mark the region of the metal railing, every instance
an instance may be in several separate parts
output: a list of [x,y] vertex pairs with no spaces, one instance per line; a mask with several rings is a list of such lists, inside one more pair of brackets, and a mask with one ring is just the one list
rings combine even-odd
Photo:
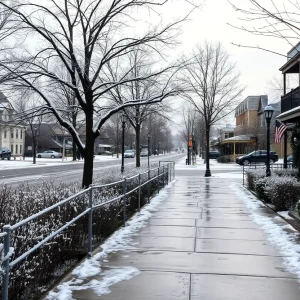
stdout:
[[[44,245],[78,220],[84,216],[88,216],[88,232],[87,253],[88,257],[92,257],[93,243],[93,211],[114,202],[122,200],[123,204],[123,226],[126,226],[127,215],[126,212],[126,199],[131,193],[138,192],[138,211],[140,211],[141,205],[141,188],[148,185],[148,196],[147,202],[150,203],[150,183],[155,183],[157,192],[174,179],[175,171],[175,162],[160,161],[158,168],[149,169],[147,171],[119,181],[103,185],[92,185],[88,188],[61,201],[13,225],[8,224],[3,226],[3,231],[0,235],[0,240],[3,239],[3,244],[2,267],[0,267],[0,271],[2,276],[2,300],[8,300],[9,282],[10,269],[11,269],[26,258],[35,251]],[[18,257],[11,261],[13,254],[11,246],[11,236],[13,232],[19,228],[56,209],[69,202],[77,199],[84,195],[88,197],[87,206],[85,210],[80,213],[71,220],[47,236],[36,244],[31,248]],[[122,193],[116,197],[94,205],[93,191],[110,187],[121,183],[122,187]],[[128,191],[128,181],[136,180],[139,184]],[[146,181],[142,182],[142,177],[147,178]],[[151,173],[156,175],[151,177]]]
[[[243,185],[244,185],[246,174],[248,170],[266,170],[266,165],[262,163],[253,163],[255,164],[243,165]],[[281,170],[285,169],[283,163],[277,163],[273,164],[270,164],[271,174],[272,172],[272,170]],[[294,167],[292,164],[288,163],[287,165],[287,169],[293,169]]]

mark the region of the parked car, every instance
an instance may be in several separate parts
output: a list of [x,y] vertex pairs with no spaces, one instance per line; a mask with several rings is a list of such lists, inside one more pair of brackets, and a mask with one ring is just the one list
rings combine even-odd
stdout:
[[134,158],[136,154],[135,150],[131,149],[129,149],[125,151],[124,154],[124,158]]
[[287,161],[289,164],[293,164],[293,154],[292,154],[287,157]]
[[140,153],[140,156],[143,157],[148,156],[148,149],[144,148],[143,148]]
[[114,154],[110,151],[100,151],[99,150],[98,155],[111,155]]
[[[257,150],[248,154],[236,158],[236,163],[237,163],[241,165],[248,165],[254,163],[266,163],[267,159],[267,151],[265,150]],[[275,151],[270,151],[270,163],[274,163],[274,162],[278,161],[278,156]]]
[[209,159],[217,159],[220,155],[219,151],[215,150],[211,150],[210,152],[209,150]]
[[62,154],[58,152],[51,150],[46,150],[46,151],[39,153],[38,152],[36,156],[39,158],[62,158]]
[[0,147],[0,156],[3,161],[6,157],[9,161],[11,158],[11,152],[8,148],[4,147]]

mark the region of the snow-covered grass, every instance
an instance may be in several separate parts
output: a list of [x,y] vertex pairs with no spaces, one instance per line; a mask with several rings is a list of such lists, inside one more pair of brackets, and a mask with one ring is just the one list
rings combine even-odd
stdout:
[[[11,169],[26,168],[30,168],[43,167],[49,165],[49,166],[67,164],[78,164],[83,163],[83,160],[75,161],[73,161],[71,157],[65,157],[64,159],[60,158],[50,159],[52,158],[36,158],[36,164],[33,164],[33,158],[31,157],[26,157],[24,161],[23,158],[16,158],[16,160],[10,159],[12,160],[0,160],[0,169]],[[95,161],[102,161],[119,160],[122,158],[116,158],[118,157],[114,156],[95,155]]]
[[[262,216],[257,210],[262,207],[262,203],[253,195],[240,186],[233,184],[229,186],[236,194],[245,204],[250,214],[249,216],[255,223],[259,225],[266,235],[269,242],[278,249],[282,257],[283,262],[288,271],[292,273],[297,275],[300,280],[300,245],[297,243],[296,238],[299,234],[293,227],[288,224],[282,223],[284,222],[278,224],[273,220],[277,219],[272,216]],[[293,232],[293,234],[289,233],[283,229],[288,228]]]
[[[137,268],[130,266],[113,268],[113,269],[102,272],[101,267],[101,261],[107,262],[108,253],[127,250],[134,248],[134,244],[132,239],[138,230],[145,226],[147,221],[157,209],[158,205],[168,196],[168,191],[171,186],[170,184],[169,186],[162,190],[159,195],[155,196],[150,203],[143,207],[140,212],[127,222],[126,226],[117,231],[101,246],[101,250],[95,254],[92,258],[87,259],[72,272],[73,278],[67,282],[63,283],[57,287],[57,291],[51,291],[46,298],[48,300],[72,300],[72,291],[79,290],[92,289],[96,295],[101,296],[101,295],[110,293],[109,287],[118,282],[131,279],[131,278],[140,274],[140,272]],[[93,279],[83,284],[83,282],[94,276],[98,276],[100,279]],[[174,184],[175,180],[171,183]]]
[[[196,164],[194,165],[186,165],[186,157],[183,157],[176,165],[176,170],[196,169],[201,170],[205,170],[206,168],[206,164],[205,164],[203,159],[198,157],[196,159]],[[218,169],[236,169],[237,171],[241,169],[241,166],[235,163],[218,163],[216,159],[210,159],[210,168],[211,170]]]

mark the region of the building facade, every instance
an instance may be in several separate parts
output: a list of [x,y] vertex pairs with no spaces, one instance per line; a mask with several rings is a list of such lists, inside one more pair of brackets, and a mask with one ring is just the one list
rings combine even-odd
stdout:
[[12,157],[16,157],[23,156],[24,152],[25,138],[26,125],[16,123],[14,120],[15,111],[12,105],[6,97],[1,91],[0,93],[0,146],[5,147],[11,150]]

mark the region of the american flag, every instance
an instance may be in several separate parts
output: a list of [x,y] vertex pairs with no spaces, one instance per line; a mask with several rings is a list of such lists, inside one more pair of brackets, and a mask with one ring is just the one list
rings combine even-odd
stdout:
[[288,127],[283,123],[279,122],[281,121],[276,120],[275,123],[275,143],[280,143],[281,141],[282,136],[285,131]]

